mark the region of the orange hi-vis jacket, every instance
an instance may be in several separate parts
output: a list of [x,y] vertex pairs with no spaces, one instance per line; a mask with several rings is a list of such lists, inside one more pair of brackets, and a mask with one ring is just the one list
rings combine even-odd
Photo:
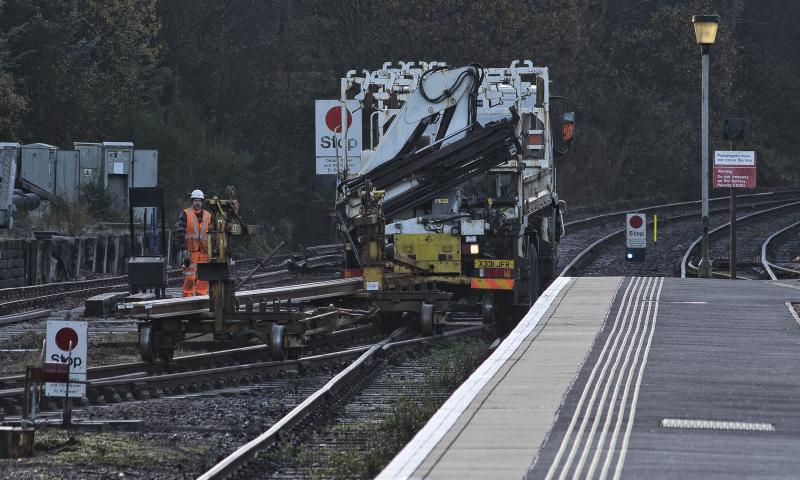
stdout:
[[205,210],[202,211],[202,219],[199,223],[195,211],[191,207],[184,210],[186,218],[185,240],[186,244],[186,249],[190,252],[207,252],[208,232],[211,220],[211,213]]

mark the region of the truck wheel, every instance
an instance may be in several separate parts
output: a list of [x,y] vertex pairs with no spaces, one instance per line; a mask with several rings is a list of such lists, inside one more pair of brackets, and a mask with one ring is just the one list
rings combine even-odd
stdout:
[[154,345],[154,334],[151,325],[145,325],[140,327],[139,332],[139,344],[140,354],[143,361],[153,364],[156,362],[156,353]]
[[271,329],[269,349],[271,358],[276,361],[281,361],[286,359],[285,340],[285,326],[283,325],[273,324]]
[[419,316],[421,332],[423,336],[432,336],[434,333],[434,305],[429,303],[422,303],[422,305]]
[[494,323],[495,317],[494,299],[492,293],[486,293],[481,296],[481,309],[482,319],[484,323],[489,324]]
[[532,242],[528,246],[528,269],[527,288],[528,292],[529,306],[533,306],[538,298],[539,288],[538,253],[536,247]]

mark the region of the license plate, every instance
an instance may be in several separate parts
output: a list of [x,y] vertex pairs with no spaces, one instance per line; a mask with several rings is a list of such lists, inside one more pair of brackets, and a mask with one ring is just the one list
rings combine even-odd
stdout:
[[485,259],[474,259],[474,267],[479,269],[482,268],[491,268],[514,269],[514,260]]

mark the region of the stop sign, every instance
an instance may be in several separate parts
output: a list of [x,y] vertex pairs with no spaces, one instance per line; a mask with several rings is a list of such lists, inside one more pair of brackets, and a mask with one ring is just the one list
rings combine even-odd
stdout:
[[59,349],[65,351],[69,351],[76,348],[78,344],[78,336],[77,332],[73,329],[69,327],[65,327],[58,330],[55,336],[55,342]]
[[633,214],[627,214],[626,223],[626,244],[628,248],[646,248],[646,215],[642,213],[635,213]]
[[84,321],[60,320],[48,320],[46,331],[45,360],[48,363],[65,364],[69,373],[70,382],[68,392],[66,383],[54,382],[46,382],[45,391],[46,396],[63,397],[67,395],[71,397],[81,397],[85,395],[86,387],[88,332],[88,324]]
[[[330,108],[326,113],[325,116],[325,123],[328,128],[331,132],[338,133],[342,133],[342,116],[341,107],[338,106]],[[352,115],[350,111],[347,111],[347,127],[349,128],[352,123]]]

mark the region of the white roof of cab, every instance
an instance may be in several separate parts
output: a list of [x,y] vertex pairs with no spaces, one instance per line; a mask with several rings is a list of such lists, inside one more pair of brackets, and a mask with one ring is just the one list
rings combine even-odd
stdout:
[[118,147],[128,147],[133,148],[134,144],[131,142],[102,142],[103,146]]

